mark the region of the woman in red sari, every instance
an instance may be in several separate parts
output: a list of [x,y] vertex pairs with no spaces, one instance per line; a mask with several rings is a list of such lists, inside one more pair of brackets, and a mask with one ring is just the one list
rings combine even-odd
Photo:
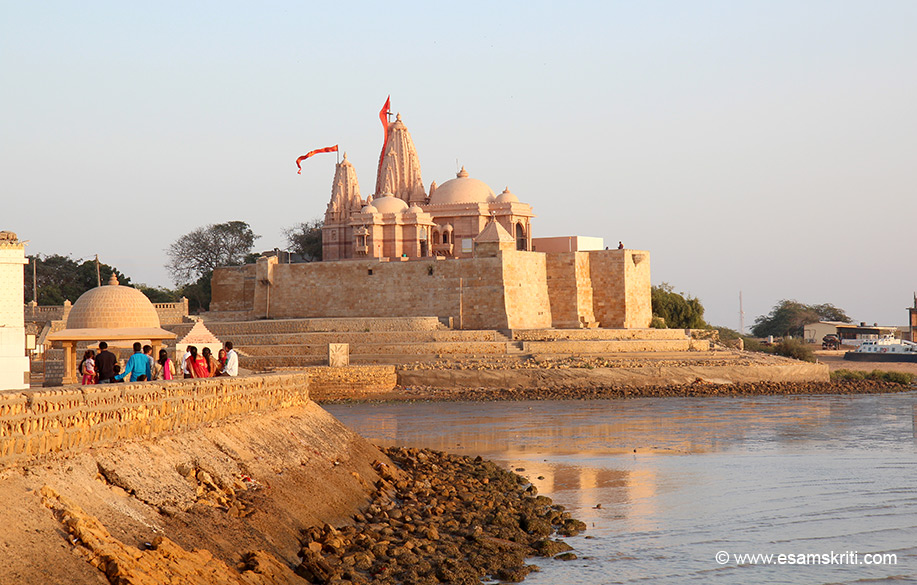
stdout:
[[198,349],[194,346],[189,346],[188,350],[191,354],[188,359],[188,369],[193,378],[205,378],[210,377],[207,361],[203,356],[198,355]]

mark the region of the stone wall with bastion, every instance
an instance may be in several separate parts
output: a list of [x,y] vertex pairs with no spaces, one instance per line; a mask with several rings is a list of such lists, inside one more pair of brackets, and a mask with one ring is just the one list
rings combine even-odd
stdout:
[[289,264],[278,264],[276,258],[261,258],[258,264],[215,269],[212,281],[211,317],[241,319],[266,319],[357,317],[408,317],[435,316],[452,320],[454,327],[468,329],[510,329],[571,328],[594,326],[609,328],[647,328],[651,319],[649,252],[636,250],[606,250],[550,254],[526,251],[502,250],[492,257],[451,259],[359,260]]

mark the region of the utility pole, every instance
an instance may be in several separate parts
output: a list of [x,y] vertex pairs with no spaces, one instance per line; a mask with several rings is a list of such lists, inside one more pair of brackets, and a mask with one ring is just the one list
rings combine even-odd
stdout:
[[741,289],[739,292],[739,309],[740,327],[739,331],[740,335],[745,335],[745,313],[743,307],[743,297]]
[[33,264],[33,302],[37,307],[37,263],[38,259],[37,255],[33,257],[32,266]]

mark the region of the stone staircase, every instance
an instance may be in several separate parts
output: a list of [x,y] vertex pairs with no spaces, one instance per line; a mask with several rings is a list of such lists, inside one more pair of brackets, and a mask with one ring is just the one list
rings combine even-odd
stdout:
[[233,322],[207,321],[206,326],[223,341],[232,341],[239,352],[241,367],[259,371],[326,364],[328,343],[346,343],[350,345],[350,360],[356,364],[399,364],[435,361],[441,359],[462,360],[498,359],[521,360],[531,357],[601,356],[651,352],[655,354],[710,351],[710,342],[690,339],[683,330],[642,329],[638,330],[586,329],[504,330],[450,330],[434,318],[333,319],[313,319]]

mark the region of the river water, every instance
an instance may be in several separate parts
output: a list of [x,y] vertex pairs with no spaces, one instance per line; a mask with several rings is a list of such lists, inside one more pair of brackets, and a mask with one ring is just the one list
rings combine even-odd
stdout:
[[[325,408],[345,423],[377,444],[425,447],[492,459],[528,477],[540,490],[590,526],[583,535],[567,539],[580,559],[572,561],[533,559],[542,569],[526,578],[527,584],[694,583],[763,583],[812,584],[917,582],[917,392],[902,394],[786,397],[680,398],[616,400],[330,405]],[[750,560],[735,555],[774,555]]]

